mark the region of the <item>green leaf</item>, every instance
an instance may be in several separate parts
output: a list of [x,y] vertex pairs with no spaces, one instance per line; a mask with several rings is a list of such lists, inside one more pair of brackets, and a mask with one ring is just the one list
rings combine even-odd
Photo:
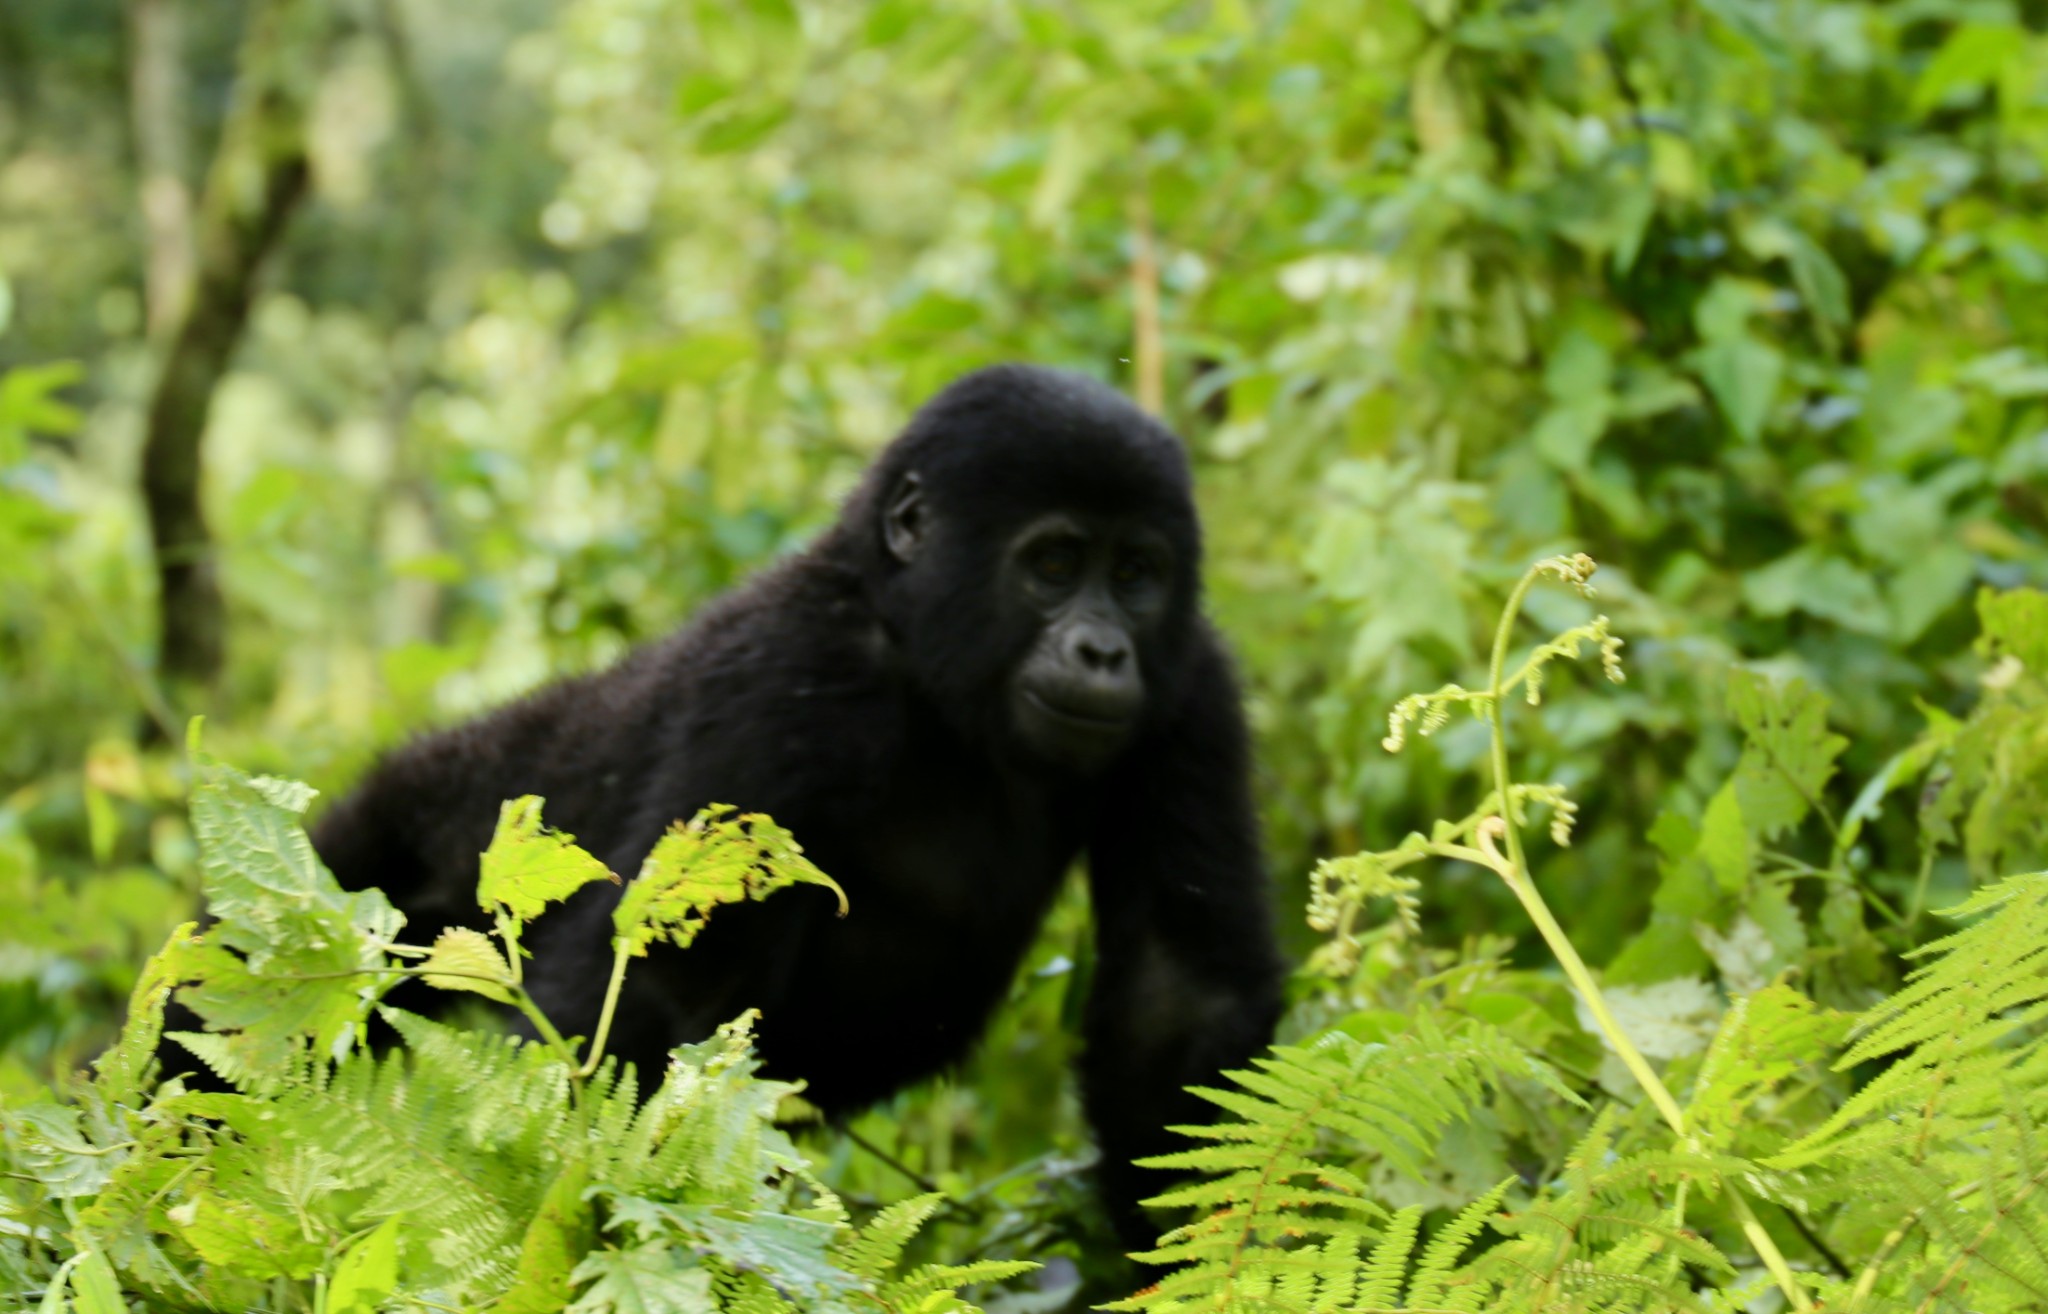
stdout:
[[76,362],[63,361],[36,366],[19,366],[0,375],[0,466],[20,460],[30,433],[61,435],[75,432],[83,421],[80,412],[52,394],[83,379],[84,369]]
[[1718,790],[1710,801],[1703,817],[1698,846],[1698,854],[1721,889],[1732,893],[1742,891],[1747,885],[1752,865],[1749,832],[1745,825],[1745,813],[1735,782],[1731,781]]
[[687,119],[727,100],[736,90],[736,86],[728,79],[700,69],[687,72],[678,80],[674,103],[677,116]]
[[1700,376],[1733,430],[1748,443],[1758,440],[1777,392],[1784,367],[1783,357],[1776,349],[1753,337],[1744,336],[1707,344],[1695,351],[1693,359]]
[[275,1278],[307,1279],[323,1267],[326,1248],[305,1235],[299,1219],[280,1203],[202,1190],[169,1212],[169,1222],[176,1233],[206,1261],[235,1273],[264,1280]]
[[327,1314],[379,1314],[396,1287],[398,1263],[398,1237],[404,1214],[394,1214],[352,1245],[337,1263],[328,1286]]
[[566,1314],[715,1314],[708,1274],[687,1250],[654,1241],[628,1250],[601,1250],[589,1254],[575,1270],[572,1280],[579,1284],[588,1282],[592,1284],[568,1310]]
[[500,1003],[512,1004],[510,969],[495,943],[486,935],[471,928],[456,927],[444,930],[434,943],[426,960],[420,964],[427,984],[439,989],[473,992]]
[[1729,706],[1747,739],[1731,783],[1741,801],[1741,814],[1750,829],[1766,841],[1799,824],[1806,817],[1811,801],[1821,798],[1847,740],[1827,729],[1827,700],[1799,680],[1779,681],[1737,667],[1730,672]]
[[1982,630],[1977,643],[1977,651],[1989,661],[2011,656],[2036,678],[2048,676],[2048,592],[2034,589],[2016,589],[2001,593],[1985,587],[1978,592],[1977,609]]
[[686,822],[677,822],[657,843],[613,912],[616,937],[638,956],[657,939],[665,937],[681,948],[690,945],[716,905],[760,898],[795,883],[825,886],[837,894],[841,916],[848,908],[843,890],[806,858],[793,837],[764,814],[740,813],[729,805],[712,804]]
[[590,1179],[587,1162],[579,1159],[566,1166],[550,1185],[522,1238],[514,1282],[495,1307],[498,1314],[552,1314],[565,1306],[572,1291],[571,1274],[596,1241],[597,1231],[592,1205],[583,1196]]
[[106,1256],[96,1249],[87,1248],[81,1252],[77,1266],[69,1276],[77,1314],[128,1314],[128,1305],[122,1294],[120,1284]]
[[719,115],[700,131],[696,140],[697,151],[706,155],[730,154],[749,150],[761,144],[791,117],[794,106],[786,100],[779,100],[765,105],[731,110]]
[[1962,599],[1977,566],[1974,555],[1955,544],[1940,544],[1915,556],[1888,583],[1886,595],[1893,618],[1892,636],[1902,645],[1916,641],[1940,615]]
[[1744,576],[1740,587],[1745,604],[1761,616],[1782,616],[1794,608],[1862,633],[1889,638],[1895,621],[1872,577],[1847,561],[1810,544]]
[[384,953],[404,921],[379,891],[345,892],[318,860],[298,820],[313,791],[300,783],[245,775],[198,750],[196,721],[192,759],[198,778],[190,809],[208,908],[218,921],[201,938],[169,948],[165,967],[185,983],[178,996],[205,1020],[209,1031],[230,1033],[214,1053],[233,1069],[225,1075],[241,1080],[280,1070],[299,1053],[302,1038],[324,1057],[340,1054],[388,981],[374,973],[388,964]]
[[185,922],[174,929],[164,948],[145,962],[132,989],[120,1039],[94,1061],[96,1078],[106,1092],[115,1100],[130,1100],[141,1093],[162,1035],[164,1010],[176,981],[172,966],[194,941],[195,922]]
[[1977,93],[1996,79],[2006,62],[2027,57],[2028,44],[2023,30],[2004,24],[1965,23],[1955,29],[1921,74],[1912,94],[1911,114],[1923,118],[1961,93]]
[[1586,402],[1607,394],[1613,374],[1613,360],[1606,347],[1586,332],[1575,329],[1565,335],[1545,364],[1544,387],[1555,400],[1568,404]]
[[523,923],[538,915],[549,903],[561,901],[585,885],[598,881],[618,882],[619,878],[589,853],[575,845],[572,835],[543,828],[541,813],[542,800],[535,796],[524,796],[504,803],[493,838],[482,856],[477,894],[480,907],[502,910]]

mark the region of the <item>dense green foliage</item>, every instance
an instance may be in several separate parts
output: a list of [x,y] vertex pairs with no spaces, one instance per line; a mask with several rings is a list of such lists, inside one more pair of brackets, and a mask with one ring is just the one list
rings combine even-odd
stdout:
[[[303,790],[221,803],[232,775],[175,748],[195,711],[225,757],[336,791],[393,737],[617,655],[809,535],[916,402],[966,367],[1013,356],[1078,367],[1150,395],[1191,444],[1209,537],[1208,601],[1240,660],[1255,720],[1271,864],[1304,967],[1275,1065],[1218,1098],[1249,1130],[1189,1151],[1217,1175],[1182,1198],[1212,1208],[1274,1162],[1308,1193],[1192,1225],[1153,1304],[1538,1307],[1739,1299],[1772,1283],[1767,1250],[1830,1306],[2040,1308],[2038,944],[2048,787],[2048,15],[2035,0],[1555,0],[1132,0],[1128,3],[320,0],[328,24],[280,57],[246,36],[272,1],[70,0],[0,9],[0,1086],[13,1193],[0,1224],[15,1292],[105,1311],[113,1294],[263,1307],[372,1307],[383,1289],[475,1303],[516,1278],[456,1274],[399,1185],[334,1177],[319,1115],[236,1121],[228,1110],[398,1096],[420,1077],[397,1060],[319,1068],[371,1001],[354,985],[276,987],[271,959],[300,975],[388,964],[378,901],[338,895],[301,853],[288,916],[232,837],[261,815],[285,852]],[[1090,1207],[1065,1034],[1089,965],[1078,890],[1058,910],[987,1045],[959,1076],[783,1146],[734,1040],[682,1060],[734,1076],[695,1110],[736,1119],[778,1167],[740,1190],[711,1156],[631,1169],[615,1081],[563,1052],[413,1023],[413,1038],[507,1075],[448,1089],[404,1132],[494,1163],[468,1204],[557,1259],[596,1248],[617,1273],[574,1280],[581,1300],[693,1254],[675,1301],[748,1304],[738,1247],[768,1244],[777,1299],[938,1300],[850,1237],[904,1235],[921,1205],[856,1231],[844,1218],[943,1193],[905,1263],[1053,1257],[1037,1288],[984,1296],[1021,1314],[1072,1294],[1126,1295]],[[238,198],[237,89],[295,76],[311,190],[285,222],[206,418],[200,495],[227,607],[226,666],[207,688],[165,679],[141,449],[179,323],[162,197]],[[150,1092],[128,1046],[78,1078],[162,982],[142,968],[214,881],[229,900],[252,881],[236,931],[158,960],[207,977],[234,1098]],[[1547,584],[1525,598],[1552,650],[1497,649],[1495,620],[1529,560],[1582,549],[1601,559],[1601,609]],[[440,947],[442,980],[501,995],[531,878],[507,869],[499,937]],[[169,1216],[204,1190],[254,1213],[235,1234]],[[275,1274],[217,1261],[282,1224]],[[1495,832],[1503,796],[1570,845]],[[1624,685],[1557,658],[1618,654]],[[513,846],[548,842],[524,804]]]

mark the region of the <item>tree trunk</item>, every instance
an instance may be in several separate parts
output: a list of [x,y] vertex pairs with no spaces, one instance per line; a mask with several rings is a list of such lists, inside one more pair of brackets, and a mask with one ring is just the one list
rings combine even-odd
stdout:
[[236,93],[205,183],[196,235],[197,267],[188,310],[173,337],[148,412],[142,466],[143,493],[152,528],[160,590],[160,670],[175,696],[191,699],[211,689],[222,669],[225,652],[225,610],[213,548],[201,508],[202,439],[215,389],[245,328],[257,273],[308,185],[306,118],[333,21],[323,0],[256,0],[239,57]]
[[177,0],[128,0],[130,47],[130,103],[141,209],[147,236],[145,299],[149,339],[159,348],[184,319],[189,307],[194,275],[191,192],[185,172],[187,139],[181,17]]

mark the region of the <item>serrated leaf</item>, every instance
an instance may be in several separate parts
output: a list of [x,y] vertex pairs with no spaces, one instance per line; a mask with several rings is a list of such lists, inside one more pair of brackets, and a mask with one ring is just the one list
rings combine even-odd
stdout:
[[106,1256],[96,1249],[87,1249],[81,1252],[77,1266],[69,1276],[76,1314],[128,1314],[128,1305],[122,1296],[120,1284]]
[[282,1068],[298,1054],[305,1038],[323,1055],[339,1055],[387,981],[376,974],[404,919],[377,890],[345,892],[316,857],[298,818],[313,792],[293,782],[249,777],[198,748],[199,722],[190,729],[191,757],[197,778],[190,806],[208,908],[218,920],[204,935],[169,947],[162,966],[183,983],[178,997],[204,1019],[210,1032],[227,1032],[223,1060],[236,1073],[257,1074]]
[[426,983],[439,989],[469,991],[508,1005],[514,1001],[509,989],[510,971],[496,944],[486,935],[471,928],[456,927],[444,930],[434,943],[428,957],[421,965]]
[[173,930],[164,948],[145,962],[130,996],[129,1006],[120,1039],[94,1062],[95,1077],[112,1098],[119,1100],[130,1099],[141,1092],[162,1035],[164,1010],[177,979],[172,967],[179,953],[195,939],[196,922],[185,922]]
[[1846,739],[1827,730],[1827,699],[1798,680],[1779,682],[1737,667],[1730,674],[1729,707],[1747,740],[1732,782],[1741,802],[1742,817],[1750,830],[1767,841],[1805,820],[1811,801],[1820,798],[1835,770],[1835,760],[1847,745]]
[[806,858],[792,835],[763,814],[741,813],[729,805],[712,804],[687,822],[678,822],[658,841],[612,915],[616,936],[638,957],[656,940],[665,937],[680,948],[689,946],[717,905],[756,899],[796,883],[822,885],[837,894],[842,916],[848,907],[843,890]]
[[522,922],[538,916],[549,903],[563,900],[585,885],[602,880],[617,883],[619,879],[604,864],[575,844],[573,835],[544,828],[541,815],[542,799],[528,795],[503,803],[494,835],[481,860],[477,899],[485,909],[500,908]]

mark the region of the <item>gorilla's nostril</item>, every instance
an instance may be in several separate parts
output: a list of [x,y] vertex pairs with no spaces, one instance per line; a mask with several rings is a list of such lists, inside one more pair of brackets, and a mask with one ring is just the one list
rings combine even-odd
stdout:
[[1115,641],[1106,642],[1084,637],[1077,644],[1078,655],[1085,666],[1110,673],[1119,672],[1129,654],[1128,645]]

